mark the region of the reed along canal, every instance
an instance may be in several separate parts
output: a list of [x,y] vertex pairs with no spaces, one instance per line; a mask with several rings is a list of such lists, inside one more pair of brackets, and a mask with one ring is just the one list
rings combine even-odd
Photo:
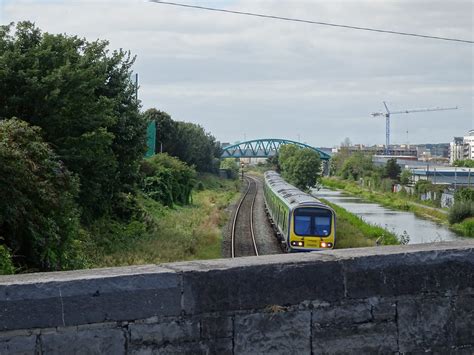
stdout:
[[349,195],[342,192],[325,189],[318,190],[320,191],[313,190],[312,194],[318,198],[323,198],[332,203],[335,204],[360,217],[365,221],[371,224],[378,225],[400,236],[408,234],[410,244],[427,243],[431,242],[461,240],[463,238],[452,231],[445,226],[429,220],[418,217],[413,213],[409,212],[390,209],[373,202],[369,202],[358,197]]

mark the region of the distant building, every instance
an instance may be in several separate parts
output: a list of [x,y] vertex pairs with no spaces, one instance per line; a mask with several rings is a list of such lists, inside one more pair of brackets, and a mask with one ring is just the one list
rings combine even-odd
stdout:
[[453,164],[455,160],[474,160],[474,130],[470,130],[467,136],[461,137],[454,137],[453,142],[450,143],[450,147],[449,152],[450,163]]
[[463,159],[464,155],[464,152],[463,137],[454,137],[454,141],[450,143],[450,164],[454,164],[454,161]]
[[470,187],[474,186],[474,168],[445,167],[443,166],[430,166],[432,167],[410,169],[412,172],[412,178],[414,183],[420,180],[426,180],[430,181],[435,184],[447,185],[458,188],[461,187]]
[[379,156],[386,155],[390,156],[390,158],[396,157],[394,158],[412,159],[416,160],[418,155],[417,149],[415,146],[405,145],[392,145],[391,144],[386,154],[384,145],[377,145],[369,147],[361,144],[357,144],[352,146],[346,147],[333,148],[333,153],[336,153],[342,149],[348,149],[350,154],[359,153]]
[[474,130],[470,130],[468,133],[468,136],[464,136],[463,142],[464,146],[464,159],[474,159]]

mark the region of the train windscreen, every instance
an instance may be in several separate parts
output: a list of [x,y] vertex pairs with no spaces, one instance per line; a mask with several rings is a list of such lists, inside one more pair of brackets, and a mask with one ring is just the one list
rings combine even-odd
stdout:
[[329,235],[331,232],[331,227],[332,213],[330,210],[318,208],[297,208],[294,213],[294,231],[296,235],[301,236],[320,236],[324,237]]

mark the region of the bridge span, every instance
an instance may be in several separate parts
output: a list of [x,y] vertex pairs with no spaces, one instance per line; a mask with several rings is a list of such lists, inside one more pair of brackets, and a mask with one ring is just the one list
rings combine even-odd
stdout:
[[0,277],[0,354],[50,354],[122,354],[183,353],[226,354],[269,353],[275,354],[368,353],[447,353],[472,354],[474,348],[474,241],[336,250],[309,253],[174,263],[168,264],[6,276]]
[[274,138],[265,138],[261,139],[258,139],[246,141],[224,147],[221,158],[267,158],[275,155],[281,145],[290,144],[305,148],[309,148],[317,152],[322,160],[326,161],[330,159],[330,155],[319,149],[303,143],[286,139]]

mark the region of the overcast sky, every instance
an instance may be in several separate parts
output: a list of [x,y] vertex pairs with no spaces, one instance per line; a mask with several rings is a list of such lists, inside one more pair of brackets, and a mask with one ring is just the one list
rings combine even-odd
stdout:
[[[90,39],[109,39],[111,48],[125,48],[138,56],[134,70],[140,74],[140,96],[144,110],[153,107],[168,112],[174,119],[198,123],[223,143],[268,137],[296,139],[317,146],[336,146],[348,136],[353,143],[380,144],[385,143],[385,119],[370,117],[371,112],[384,110],[382,101],[386,101],[392,110],[459,106],[459,110],[392,115],[392,143],[425,143],[448,142],[455,136],[465,135],[474,126],[473,99],[474,45],[367,32],[188,9],[136,0],[93,1],[89,0],[0,0],[0,23],[6,24],[12,21],[31,20],[46,32],[76,35]],[[368,1],[224,0],[218,1],[178,0],[183,3],[335,23],[473,40],[474,6],[472,0],[426,0]]]

